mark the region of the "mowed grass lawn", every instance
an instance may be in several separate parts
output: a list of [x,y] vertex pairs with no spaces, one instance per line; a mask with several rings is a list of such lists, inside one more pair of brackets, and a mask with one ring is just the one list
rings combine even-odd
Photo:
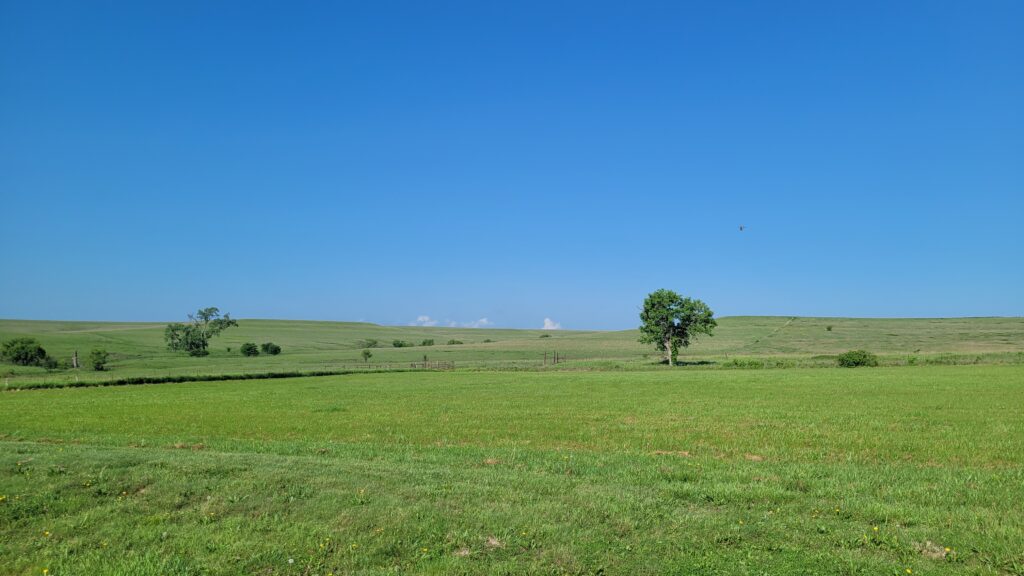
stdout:
[[0,569],[3,574],[319,574],[908,574],[1024,574],[1024,366],[930,366],[868,369],[809,369],[738,371],[370,374],[302,379],[9,392],[0,394]]

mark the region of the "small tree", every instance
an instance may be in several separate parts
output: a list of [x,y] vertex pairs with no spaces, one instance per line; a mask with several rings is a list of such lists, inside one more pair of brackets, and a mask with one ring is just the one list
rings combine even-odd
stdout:
[[241,345],[240,351],[243,356],[251,357],[258,356],[260,353],[259,349],[256,344],[251,342],[248,342]]
[[280,354],[282,350],[280,346],[276,344],[271,342],[267,342],[260,345],[260,349],[262,353],[270,355],[276,355]]
[[434,339],[425,339],[421,341],[421,346],[433,346],[435,343]]
[[464,343],[460,340],[452,339],[447,342],[448,345],[460,345]]
[[89,361],[94,371],[105,371],[109,358],[109,353],[103,349],[94,349],[90,352]]
[[370,358],[372,358],[373,354],[369,349],[364,349],[361,353],[364,362],[369,362]]
[[16,365],[27,366],[41,366],[47,357],[47,354],[38,341],[33,338],[23,337],[14,339],[4,342],[0,348],[0,356],[4,360]]
[[204,356],[208,355],[209,340],[227,328],[238,325],[237,321],[231,319],[229,314],[221,315],[217,307],[199,309],[195,315],[189,314],[189,323],[171,323],[165,329],[165,339],[170,350],[181,351],[186,351],[192,356]]
[[688,346],[693,338],[701,334],[711,335],[717,324],[709,307],[700,300],[682,297],[674,291],[660,289],[648,295],[644,302],[640,317],[642,321],[640,343],[654,343],[658,350],[663,352],[670,366],[675,364],[679,348]]

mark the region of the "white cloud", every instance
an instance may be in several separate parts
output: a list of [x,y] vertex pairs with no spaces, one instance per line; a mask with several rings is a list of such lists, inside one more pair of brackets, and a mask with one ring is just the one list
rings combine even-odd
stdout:
[[410,326],[419,326],[430,327],[438,325],[438,321],[433,319],[427,315],[419,315],[415,321],[410,323]]
[[493,324],[488,318],[484,317],[477,320],[461,324],[463,327],[472,328],[483,328],[489,326]]
[[561,324],[552,320],[552,319],[545,317],[543,323],[542,330],[557,330],[561,329]]

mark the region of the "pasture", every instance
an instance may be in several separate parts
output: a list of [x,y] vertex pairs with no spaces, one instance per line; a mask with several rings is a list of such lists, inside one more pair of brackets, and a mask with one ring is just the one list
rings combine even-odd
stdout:
[[1024,574],[1024,366],[974,365],[843,369],[386,373],[291,379],[17,391],[0,393],[0,566],[11,575],[118,574],[684,574]]
[[[164,323],[59,322],[0,320],[0,341],[21,336],[35,337],[53,356],[67,360],[76,349],[83,356],[97,346],[111,353],[109,372],[85,370],[48,372],[42,368],[0,364],[0,387],[107,380],[130,377],[193,376],[395,368],[424,359],[454,361],[459,369],[544,369],[543,356],[558,351],[567,361],[560,369],[659,369],[660,356],[652,347],[637,343],[638,331],[554,331],[382,326],[360,323],[242,319],[238,328],[231,328],[212,341],[209,357],[195,358],[167,350],[163,338]],[[803,318],[799,317],[732,317],[721,318],[714,337],[698,339],[681,358],[695,368],[782,366],[833,366],[837,354],[858,347],[880,354],[883,364],[934,363],[1024,363],[1024,318],[896,319]],[[280,356],[241,357],[238,350],[243,342],[271,342],[284,346]],[[368,367],[359,356],[370,339],[378,341]],[[394,339],[414,343],[415,347],[393,348]],[[420,346],[427,339],[435,341],[433,346]],[[453,339],[463,344],[448,345]]]

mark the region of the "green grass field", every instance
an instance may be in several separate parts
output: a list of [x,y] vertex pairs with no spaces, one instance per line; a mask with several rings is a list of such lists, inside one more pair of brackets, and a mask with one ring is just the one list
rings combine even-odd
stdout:
[[[637,332],[559,332],[395,327],[350,323],[246,320],[214,342],[210,357],[192,358],[164,350],[161,324],[0,321],[0,340],[28,334],[58,358],[103,346],[115,356],[109,372],[0,366],[6,389],[0,401],[0,574],[298,574],[1024,574],[1024,318],[881,320],[749,317],[722,319],[716,335],[686,350],[682,367],[661,366],[653,349],[636,343]],[[378,339],[373,366],[399,368],[421,358],[456,361],[456,371],[385,372],[282,379],[31,390],[20,387],[121,378],[339,370],[357,363],[366,338]],[[888,367],[835,369],[835,355],[854,347],[878,352]],[[278,357],[242,358],[236,350],[245,341],[275,341],[285,349]],[[542,367],[543,353],[557,351],[570,359],[562,365]],[[394,338],[419,343],[431,337],[438,345],[391,348]]]
[[[652,347],[638,344],[636,331],[601,332],[391,327],[360,323],[246,320],[212,341],[210,357],[194,358],[165,350],[162,323],[51,322],[0,320],[0,341],[19,336],[34,336],[55,357],[67,360],[76,349],[83,358],[93,347],[101,347],[113,354],[109,372],[98,373],[88,370],[47,372],[41,368],[0,364],[0,385],[29,385],[34,383],[108,380],[129,377],[344,370],[360,363],[361,342],[372,337],[382,346],[373,350],[372,365],[396,367],[424,358],[455,361],[457,367],[477,369],[510,368],[533,369],[542,367],[544,353],[558,352],[569,360],[562,368],[652,369],[660,358]],[[760,317],[721,318],[715,337],[699,339],[682,357],[687,362],[705,362],[699,368],[769,365],[825,366],[834,364],[834,355],[850,349],[863,348],[880,354],[885,364],[904,364],[910,362],[967,363],[1024,362],[1024,318],[910,319],[867,319]],[[273,340],[285,349],[279,357],[243,358],[237,350],[246,341],[260,343]],[[391,342],[397,339],[419,344],[425,339],[434,339],[435,347],[392,348]],[[461,340],[464,345],[446,346],[451,339]]]
[[284,380],[21,391],[0,393],[0,563],[5,574],[329,574],[908,574],[1024,574],[1024,366],[920,366],[870,369],[694,370],[639,372],[472,372],[369,374]]

